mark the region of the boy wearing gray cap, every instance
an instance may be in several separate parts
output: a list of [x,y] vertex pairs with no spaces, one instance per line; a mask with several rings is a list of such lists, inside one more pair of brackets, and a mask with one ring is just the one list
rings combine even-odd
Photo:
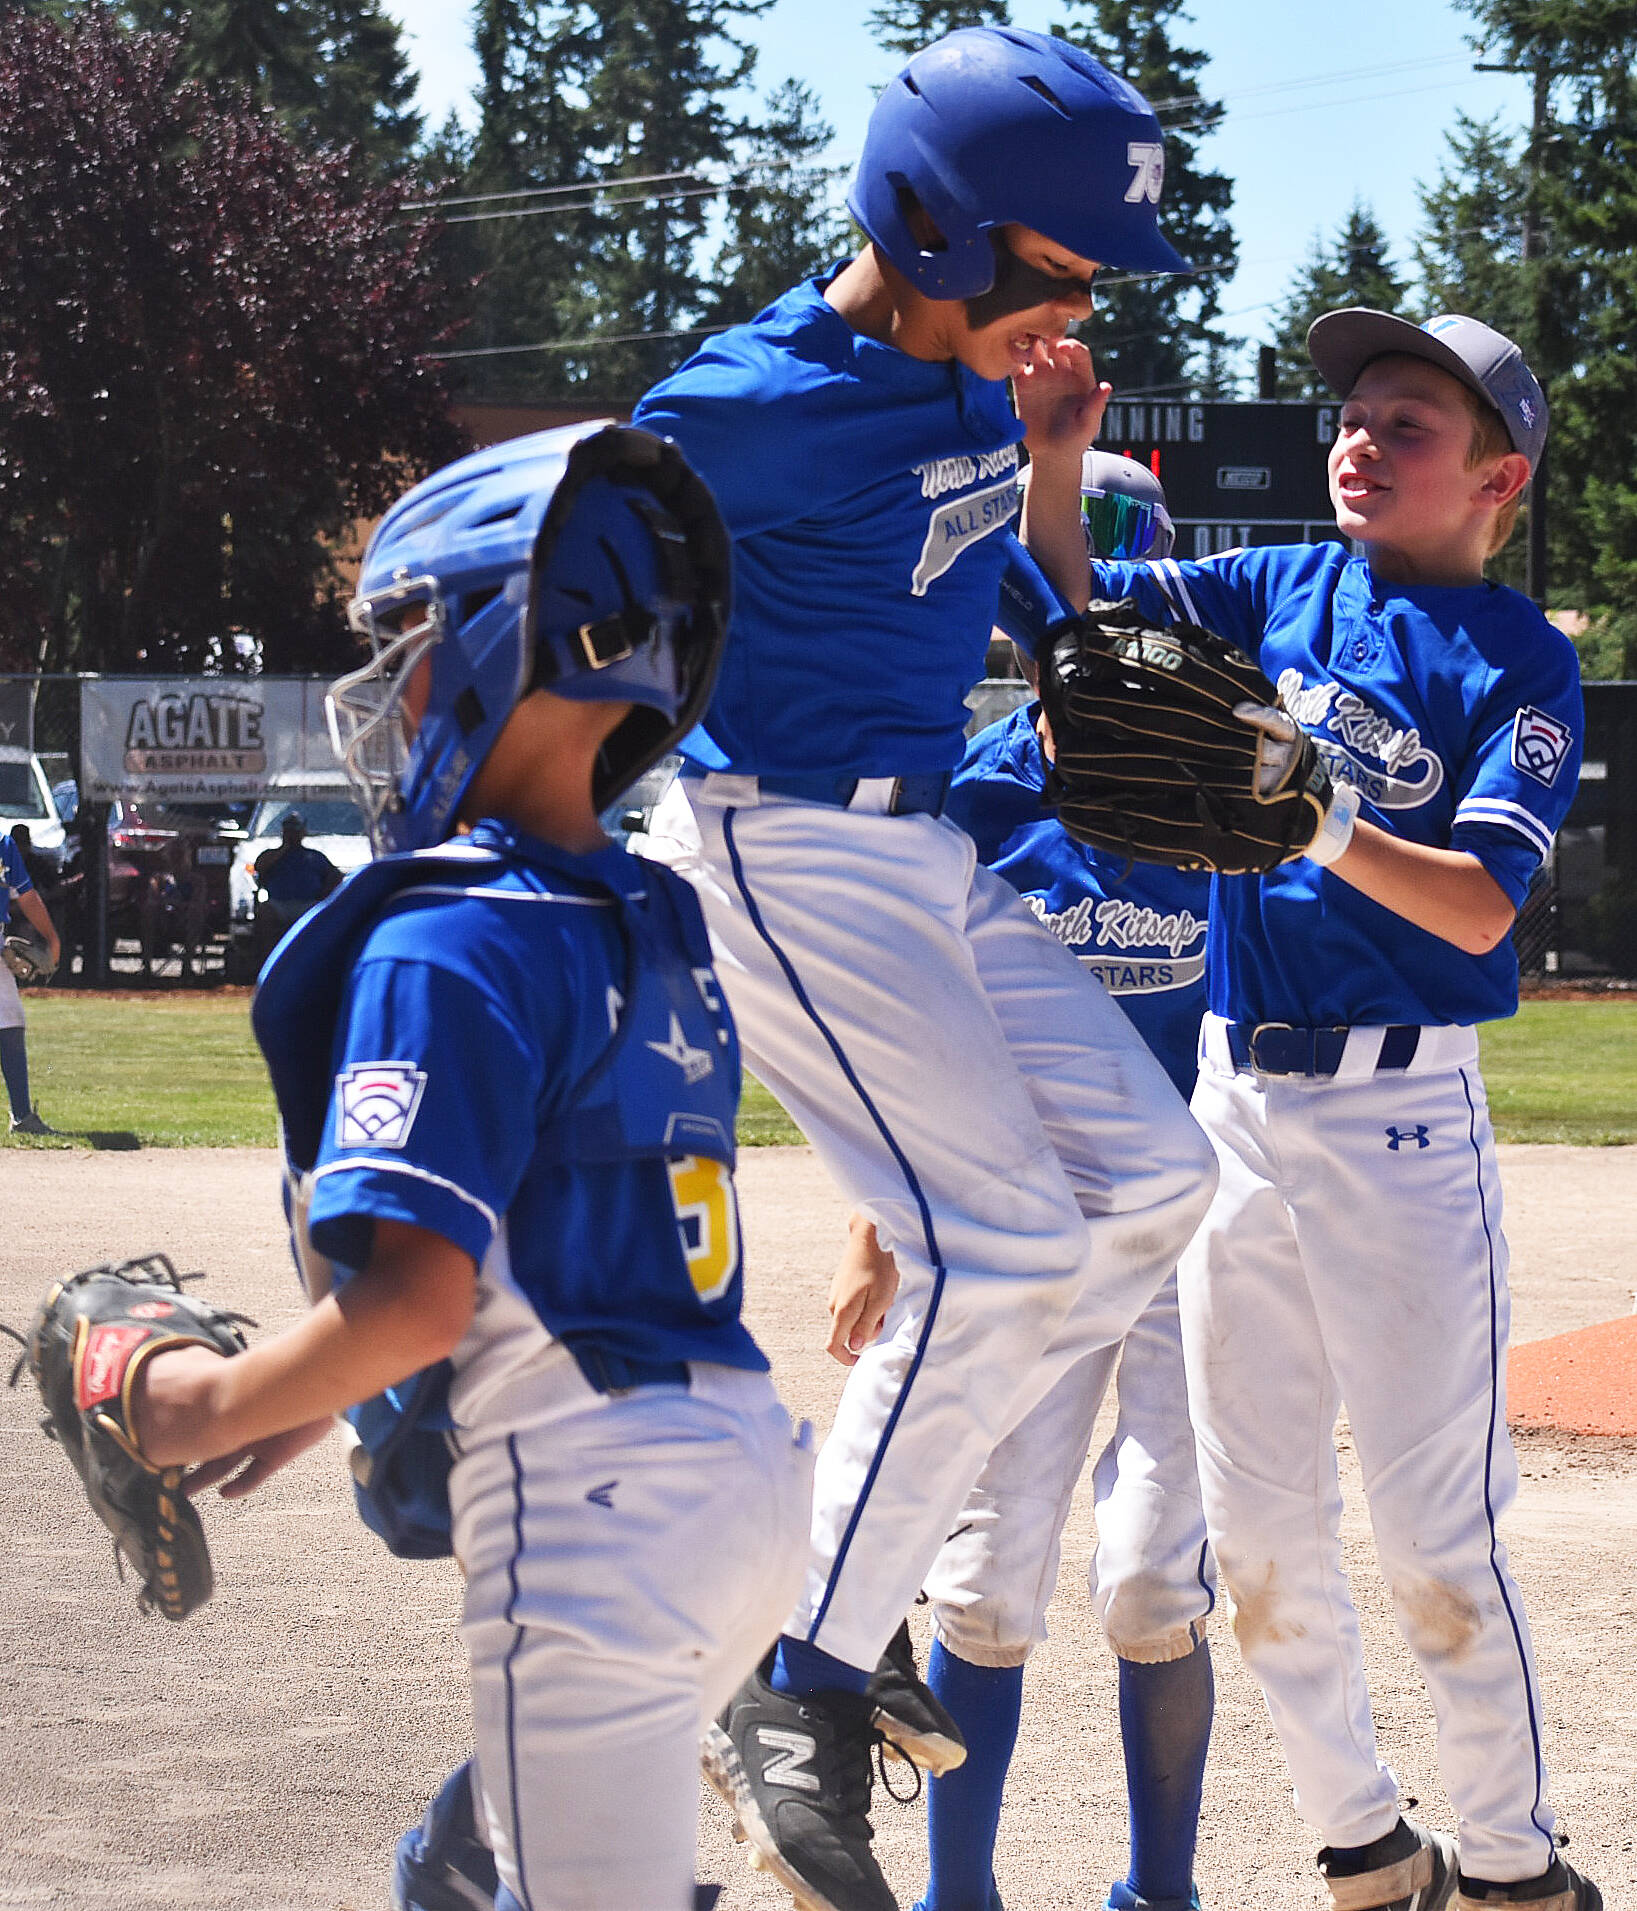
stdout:
[[[1354,543],[1244,549],[1194,564],[1096,565],[1097,593],[1210,626],[1255,654],[1339,781],[1356,791],[1309,853],[1266,875],[1216,879],[1208,937],[1209,1006],[1193,1108],[1217,1149],[1220,1188],[1178,1275],[1185,1352],[1207,1522],[1245,1660],[1263,1688],[1337,1911],[1423,1911],[1525,1902],[1540,1911],[1600,1911],[1601,1893],[1558,1858],[1542,1754],[1542,1710],[1522,1603],[1495,1526],[1517,1489],[1503,1402],[1508,1311],[1501,1197],[1474,1025],[1516,1011],[1517,965],[1507,932],[1576,789],[1583,719],[1575,651],[1531,602],[1482,575],[1507,538],[1546,437],[1547,405],[1516,344],[1472,318],[1445,314],[1423,325],[1353,308],[1321,316],[1308,335],[1313,362],[1343,400],[1328,472],[1338,528]],[[1357,1621],[1341,1562],[1335,1420],[1346,1407],[1385,1582],[1434,1702],[1441,1773],[1459,1824],[1459,1845],[1400,1815],[1397,1782],[1377,1752]]]

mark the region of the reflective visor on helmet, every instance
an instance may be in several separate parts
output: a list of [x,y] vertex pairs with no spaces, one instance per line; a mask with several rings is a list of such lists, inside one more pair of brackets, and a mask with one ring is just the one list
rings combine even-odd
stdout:
[[1082,492],[1082,512],[1094,556],[1112,561],[1135,561],[1168,554],[1175,531],[1168,513],[1157,501],[1135,498],[1123,492],[1096,489]]

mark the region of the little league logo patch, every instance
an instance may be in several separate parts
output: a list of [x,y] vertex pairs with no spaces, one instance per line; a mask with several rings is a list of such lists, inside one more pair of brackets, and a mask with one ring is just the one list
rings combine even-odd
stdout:
[[399,1061],[372,1061],[351,1065],[336,1078],[338,1106],[337,1146],[404,1147],[412,1127],[427,1083],[425,1072]]
[[1548,787],[1553,783],[1572,747],[1572,733],[1568,727],[1548,714],[1528,706],[1518,709],[1515,720],[1511,750],[1513,766]]

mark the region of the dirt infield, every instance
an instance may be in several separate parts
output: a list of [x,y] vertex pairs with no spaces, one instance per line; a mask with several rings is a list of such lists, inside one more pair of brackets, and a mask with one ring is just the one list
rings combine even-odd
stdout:
[[[0,1601],[7,1750],[0,1762],[0,1907],[209,1907],[211,1911],[384,1911],[390,1845],[467,1743],[454,1568],[392,1561],[352,1516],[333,1442],[307,1456],[247,1503],[206,1508],[220,1586],[215,1601],[181,1629],[139,1618],[65,1464],[36,1433],[37,1402],[27,1384],[0,1398],[0,1525],[8,1560]],[[1507,1532],[1532,1614],[1547,1703],[1547,1749],[1561,1821],[1613,1907],[1637,1904],[1637,1863],[1629,1802],[1637,1767],[1637,1444],[1527,1433],[1520,1441],[1525,1487]],[[0,1318],[21,1324],[49,1277],[109,1256],[159,1247],[212,1272],[212,1292],[275,1328],[298,1307],[277,1213],[272,1155],[253,1151],[104,1155],[0,1150],[0,1186],[10,1234],[0,1281]],[[1122,1863],[1124,1807],[1111,1667],[1082,1588],[1090,1525],[1083,1504],[1073,1518],[1048,1644],[1033,1661],[1002,1839],[998,1879],[1010,1911],[1095,1907]],[[1514,1262],[1514,1339],[1534,1341],[1629,1312],[1637,1282],[1637,1149],[1503,1148]],[[1197,1876],[1210,1911],[1276,1911],[1319,1903],[1308,1837],[1293,1815],[1276,1745],[1223,1622],[1214,1630],[1219,1701]],[[815,1348],[842,1211],[806,1150],[766,1148],[744,1156],[742,1174],[755,1322],[792,1407],[824,1423],[840,1376]],[[1428,1819],[1449,1826],[1432,1758],[1426,1696],[1389,1620],[1356,1504],[1346,1525],[1385,1750]],[[704,1808],[699,1875],[725,1882],[724,1911],[789,1905],[779,1891],[747,1872],[713,1799]],[[907,1911],[923,1877],[921,1809],[878,1804],[882,1856]]]

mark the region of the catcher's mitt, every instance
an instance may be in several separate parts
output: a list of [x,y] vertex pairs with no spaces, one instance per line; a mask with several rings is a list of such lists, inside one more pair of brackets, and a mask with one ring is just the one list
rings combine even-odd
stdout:
[[1308,850],[1331,808],[1333,788],[1313,743],[1281,706],[1276,688],[1248,655],[1194,624],[1153,627],[1132,601],[1093,603],[1083,618],[1064,628],[1040,663],[1040,694],[1052,735],[1054,761],[1046,792],[1066,831],[1079,841],[1132,860],[1233,873],[1264,872]]
[[50,1288],[26,1337],[6,1328],[26,1349],[11,1373],[14,1385],[27,1361],[48,1411],[42,1429],[62,1446],[84,1483],[92,1507],[114,1536],[116,1563],[129,1562],[140,1578],[139,1605],[178,1622],[210,1598],[214,1585],[208,1550],[198,1515],[181,1490],[183,1467],[156,1468],[143,1458],[131,1425],[133,1386],[141,1365],[156,1352],[197,1343],[229,1356],[245,1350],[239,1315],[224,1313],[185,1293],[169,1257],[157,1253],[88,1270]]
[[56,971],[57,961],[51,956],[49,943],[31,924],[24,922],[9,927],[0,946],[0,958],[20,984],[48,982]]

